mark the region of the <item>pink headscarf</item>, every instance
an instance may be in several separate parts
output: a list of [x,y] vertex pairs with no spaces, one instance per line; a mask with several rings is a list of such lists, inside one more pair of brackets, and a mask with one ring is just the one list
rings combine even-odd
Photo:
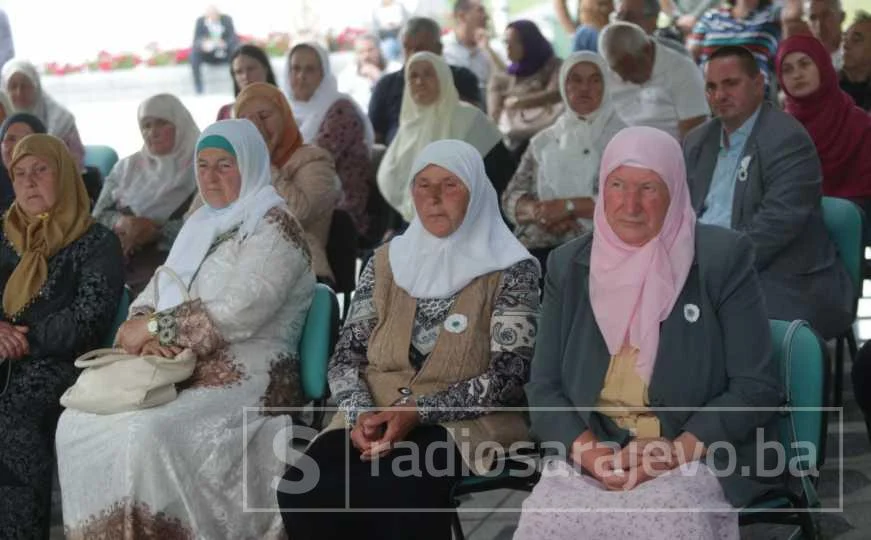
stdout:
[[[661,322],[670,314],[688,276],[694,257],[694,238],[696,218],[689,196],[684,159],[680,146],[671,135],[653,128],[640,126],[623,129],[607,145],[601,161],[599,175],[600,204],[595,206],[589,289],[594,316],[611,354],[617,354],[626,343],[639,349],[635,369],[641,378],[649,383],[657,356]],[[618,237],[607,222],[604,207],[604,193],[607,176],[622,165],[651,169],[657,173],[667,186],[670,194],[670,204],[660,233],[641,247],[628,245]]]

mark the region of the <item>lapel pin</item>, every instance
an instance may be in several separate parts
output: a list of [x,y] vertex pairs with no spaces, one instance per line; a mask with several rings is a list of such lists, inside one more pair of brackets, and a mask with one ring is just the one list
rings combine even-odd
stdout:
[[698,306],[694,304],[690,303],[684,305],[684,315],[687,321],[691,323],[695,323],[699,319],[700,315],[700,310]]
[[468,320],[466,315],[456,313],[448,316],[444,323],[444,328],[451,333],[458,334],[462,332],[467,328]]
[[752,156],[748,155],[743,158],[740,163],[740,168],[738,173],[738,177],[739,181],[743,182],[747,180],[748,176],[748,169]]

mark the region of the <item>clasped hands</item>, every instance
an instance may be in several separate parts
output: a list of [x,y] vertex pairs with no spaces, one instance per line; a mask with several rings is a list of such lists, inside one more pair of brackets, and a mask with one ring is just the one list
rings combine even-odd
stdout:
[[518,223],[535,223],[553,235],[562,235],[571,231],[582,232],[582,227],[577,221],[572,213],[567,210],[565,200],[557,199],[540,201],[529,198],[524,198],[517,205],[517,217]]
[[[647,481],[662,475],[684,463],[700,458],[704,451],[695,437],[672,441],[665,438],[635,438],[620,450],[613,445],[600,443],[588,431],[575,439],[572,449],[572,459],[588,473],[610,490],[630,490]],[[693,448],[687,453],[686,447]]]
[[121,241],[123,253],[125,257],[130,257],[137,249],[154,241],[158,238],[160,231],[158,224],[150,219],[127,215],[122,215],[112,228]]
[[183,348],[176,346],[171,346],[161,345],[157,337],[152,335],[148,330],[147,325],[149,321],[145,318],[136,318],[124,322],[119,329],[116,338],[116,344],[126,352],[130,354],[159,356],[165,358],[173,358],[182,352]]
[[351,443],[361,452],[361,460],[369,461],[385,455],[392,449],[393,445],[405,439],[409,432],[419,424],[420,420],[414,400],[404,404],[391,407],[378,411],[365,412],[360,414],[355,425],[350,434]]
[[10,360],[16,360],[28,355],[30,351],[29,348],[29,343],[26,335],[29,331],[29,327],[13,325],[5,322],[0,322],[0,358],[4,358]]

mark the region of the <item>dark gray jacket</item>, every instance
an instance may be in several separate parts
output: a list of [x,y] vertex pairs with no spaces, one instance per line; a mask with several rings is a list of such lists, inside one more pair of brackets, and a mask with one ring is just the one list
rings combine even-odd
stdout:
[[[821,167],[813,142],[802,125],[791,116],[765,103],[743,150],[742,159],[750,157],[747,180],[736,180],[733,198],[732,229],[745,233],[754,244],[757,268],[765,296],[769,318],[785,320],[806,319],[824,338],[831,338],[843,331],[852,321],[853,290],[851,282],[824,225],[821,207]],[[694,209],[701,215],[711,183],[719,151],[722,125],[719,119],[712,119],[690,132],[684,142],[688,183]]]
[[[753,264],[753,248],[747,237],[717,226],[697,225],[695,259],[685,285],[669,317],[662,322],[656,363],[648,389],[651,407],[777,407],[783,401],[778,366],[771,358],[770,334],[759,283]],[[542,314],[530,378],[526,390],[531,410],[532,429],[538,440],[559,442],[569,449],[572,441],[589,428],[601,439],[627,444],[631,435],[602,413],[590,411],[536,411],[537,407],[596,407],[611,358],[592,311],[588,289],[592,235],[588,234],[558,248],[549,257]],[[662,435],[670,440],[687,430],[708,446],[717,441],[728,441],[736,446],[738,473],[745,465],[756,471],[756,429],[764,425],[763,440],[775,439],[774,411],[668,411],[655,411],[661,423]],[[727,499],[735,506],[742,506],[780,481],[732,474],[720,478]],[[684,314],[688,303],[699,307],[700,317],[693,323]],[[722,452],[713,453],[713,464],[722,471],[725,461]]]

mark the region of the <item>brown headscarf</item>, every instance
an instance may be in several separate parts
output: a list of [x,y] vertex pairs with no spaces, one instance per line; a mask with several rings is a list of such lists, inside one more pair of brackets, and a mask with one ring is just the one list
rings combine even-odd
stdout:
[[284,132],[277,148],[271,152],[271,161],[273,165],[280,168],[285,165],[293,153],[304,143],[289,103],[283,94],[275,85],[260,82],[248,85],[240,92],[235,101],[233,110],[235,118],[240,118],[239,111],[249,100],[260,98],[267,99],[277,106],[282,116],[284,127]]
[[23,211],[17,202],[11,206],[5,217],[3,229],[5,235],[20,256],[20,261],[10,276],[3,293],[3,310],[8,317],[14,317],[29,305],[42,288],[48,273],[48,260],[59,251],[85,234],[93,222],[90,213],[90,202],[75,160],[61,139],[45,134],[30,134],[15,145],[9,172],[14,184],[14,167],[24,156],[34,156],[44,159],[57,171],[56,178],[57,202],[51,210],[41,216],[30,216]]

